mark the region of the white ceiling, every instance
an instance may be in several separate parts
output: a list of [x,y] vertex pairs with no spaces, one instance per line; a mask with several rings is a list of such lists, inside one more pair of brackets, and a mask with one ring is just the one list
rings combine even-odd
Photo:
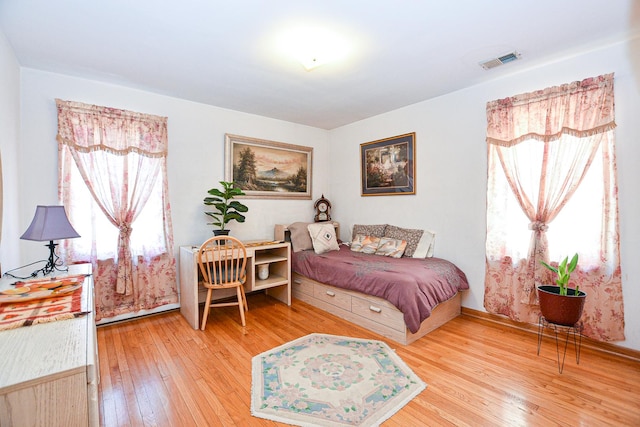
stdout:
[[[326,129],[333,128],[425,100],[578,52],[640,34],[640,0],[242,0],[0,0],[0,28],[13,48],[21,66],[104,81],[212,105]],[[300,24],[323,25],[349,36],[358,48],[345,63],[328,64],[308,72],[298,63],[279,56],[273,44],[278,31]],[[477,63],[515,50],[522,54],[522,59],[485,72]]]

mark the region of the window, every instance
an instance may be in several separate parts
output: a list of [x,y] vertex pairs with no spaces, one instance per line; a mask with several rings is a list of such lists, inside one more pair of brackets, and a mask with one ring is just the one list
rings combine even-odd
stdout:
[[[73,251],[73,260],[89,262],[93,253],[100,260],[117,259],[118,251],[118,239],[119,229],[111,223],[95,201],[83,179],[77,167],[73,162],[69,172],[70,179],[68,185],[68,203],[70,220],[82,238],[74,240]],[[130,247],[133,258],[146,254],[151,257],[167,252],[166,241],[163,235],[163,211],[162,180],[158,179],[150,190],[149,197],[139,215],[131,224],[131,238]],[[116,166],[119,162],[118,157],[106,152],[103,157],[105,161],[113,160]],[[138,153],[129,153],[129,165],[138,164]],[[108,182],[108,177],[102,176],[102,182]],[[129,187],[133,188],[134,183],[130,179]]]
[[624,340],[624,314],[620,264],[615,151],[613,74],[609,74],[487,103],[488,171],[486,265],[484,305],[488,312],[506,315],[516,321],[537,323],[539,314],[536,286],[551,283],[551,276],[539,261],[557,262],[578,252],[580,258],[578,268],[571,276],[570,286],[576,284],[588,294],[582,317],[584,335],[603,341]]
[[[579,248],[581,268],[600,265],[600,229],[599,224],[602,218],[602,202],[605,196],[602,161],[603,157],[602,149],[598,148],[593,161],[572,197],[548,226],[546,233],[548,244],[548,256],[550,260],[557,260],[573,255]],[[496,260],[505,255],[503,247],[508,247],[512,258],[516,260],[527,258],[530,247],[531,233],[529,226],[530,222],[512,191],[502,170],[499,167],[494,176],[496,192],[488,201],[493,216],[499,218],[491,229],[486,241],[495,243],[487,246],[487,257]],[[522,186],[532,190],[527,193],[538,197],[543,150],[541,141],[529,139],[520,144],[518,148],[523,155],[519,156],[518,171]],[[536,197],[531,202],[533,206],[538,206],[538,201]]]
[[177,302],[176,275],[166,169],[167,137],[166,118],[111,108],[57,100],[58,116],[59,168],[59,198],[65,206],[71,222],[82,237],[63,241],[63,248],[66,259],[73,262],[90,261],[93,265],[97,320]]

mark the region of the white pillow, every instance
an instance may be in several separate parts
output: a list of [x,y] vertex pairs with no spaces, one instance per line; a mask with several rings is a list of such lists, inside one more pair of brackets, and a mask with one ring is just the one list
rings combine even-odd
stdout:
[[316,254],[320,254],[334,250],[339,250],[339,246],[337,240],[333,223],[315,223],[308,225],[308,229],[312,242],[314,251]]
[[432,257],[434,252],[435,240],[435,232],[425,230],[420,240],[412,257],[415,258],[421,258]]

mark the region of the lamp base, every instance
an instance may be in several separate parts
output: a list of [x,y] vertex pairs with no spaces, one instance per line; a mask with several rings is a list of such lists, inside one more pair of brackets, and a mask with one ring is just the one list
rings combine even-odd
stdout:
[[49,244],[44,245],[49,248],[50,252],[48,260],[46,265],[42,269],[34,271],[34,275],[37,275],[40,271],[45,276],[51,273],[55,270],[59,271],[64,272],[68,271],[68,268],[62,265],[59,261],[59,257],[55,253],[55,249],[57,245],[52,241],[50,241]]

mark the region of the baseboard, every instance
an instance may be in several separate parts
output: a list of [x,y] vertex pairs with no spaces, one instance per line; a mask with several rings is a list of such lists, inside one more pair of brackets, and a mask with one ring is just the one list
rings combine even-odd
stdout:
[[[512,320],[505,316],[493,314],[473,309],[462,307],[461,314],[467,316],[476,318],[499,324],[503,326],[510,327],[532,333],[537,335],[538,331],[538,325],[518,322]],[[582,341],[583,348],[587,348],[594,350],[640,362],[640,351],[635,350],[608,343],[597,341],[583,336]]]

